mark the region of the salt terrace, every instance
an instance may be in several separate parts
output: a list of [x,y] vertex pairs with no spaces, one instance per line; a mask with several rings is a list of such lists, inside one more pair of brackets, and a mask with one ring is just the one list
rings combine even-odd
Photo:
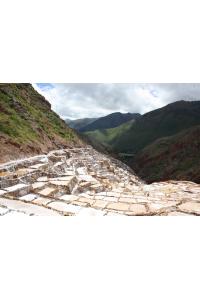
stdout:
[[0,165],[0,216],[113,216],[151,216],[155,215],[160,216],[179,216],[200,215],[200,185],[191,182],[181,181],[171,181],[155,183],[148,185],[139,179],[130,168],[117,160],[96,151],[91,147],[51,151],[48,155],[42,155],[7,163]]

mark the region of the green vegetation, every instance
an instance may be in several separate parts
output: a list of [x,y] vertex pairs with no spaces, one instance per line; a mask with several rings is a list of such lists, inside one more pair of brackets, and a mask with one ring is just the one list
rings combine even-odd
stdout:
[[33,142],[44,143],[44,138],[49,140],[50,143],[56,140],[63,144],[69,141],[78,141],[78,138],[75,132],[67,126],[63,120],[61,120],[57,114],[51,110],[51,106],[45,99],[45,98],[37,93],[30,84],[0,84],[0,135],[8,138],[14,143],[22,144],[24,145]]
[[82,119],[78,119],[74,120],[66,119],[65,121],[69,126],[70,127],[74,129],[79,130],[84,127],[92,123],[98,119],[96,118],[84,118]]
[[196,125],[200,125],[200,102],[198,101],[190,102],[180,101],[168,105],[163,108],[150,112],[142,116],[134,122],[129,121],[125,123],[120,126],[110,129],[90,131],[85,133],[89,137],[112,148],[113,151],[117,153],[131,153],[135,155],[148,145],[160,138],[174,135],[181,131]]
[[119,126],[114,128],[97,130],[94,131],[84,132],[84,135],[88,136],[91,140],[95,140],[97,142],[104,145],[104,146],[109,148],[113,148],[113,146],[118,139],[120,137],[128,130],[129,130],[134,122],[134,120],[131,120]]
[[166,106],[166,107],[150,112],[144,115],[138,120],[127,130],[121,134],[113,144],[113,148],[118,152],[131,152],[135,154],[142,150],[142,149],[156,140],[163,137],[170,136],[174,135],[183,130],[191,127],[200,124],[200,101],[191,102],[179,101]]
[[149,182],[164,180],[174,179],[187,180],[191,180],[200,183],[200,138],[200,126],[195,126],[170,137],[159,139],[150,145],[146,147],[136,156],[135,161],[132,166],[138,173],[144,179]]
[[117,155],[119,159],[131,166],[140,176],[149,182],[170,179],[192,180],[200,183],[200,126],[200,101],[179,101],[170,104],[162,108],[148,113],[142,116],[134,122],[130,121],[111,129],[105,129],[86,132],[85,134],[90,140],[94,142],[94,146],[99,150],[101,145],[108,149],[110,153]]
[[102,117],[91,123],[86,126],[79,129],[80,132],[85,132],[99,130],[103,130],[117,127],[131,120],[138,120],[136,119],[140,118],[140,114],[136,113],[123,113],[117,112],[108,115],[104,117]]

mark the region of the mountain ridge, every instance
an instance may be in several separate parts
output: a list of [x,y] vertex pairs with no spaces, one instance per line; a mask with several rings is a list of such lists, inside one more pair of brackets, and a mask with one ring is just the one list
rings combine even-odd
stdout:
[[149,183],[156,181],[177,180],[191,180],[199,184],[200,182],[200,125],[198,125],[182,131],[175,135],[168,137],[164,137],[157,140],[143,149],[135,158],[133,164],[130,164],[140,177]]
[[88,125],[80,129],[80,132],[92,131],[100,129],[107,129],[116,127],[132,119],[137,119],[141,116],[140,115],[139,113],[125,113],[115,112],[100,118]]
[[84,127],[97,120],[99,118],[82,118],[80,119],[74,119],[76,120],[69,119],[65,119],[65,121],[69,127],[72,127],[70,128],[75,129],[79,131],[79,128],[80,130],[83,126]]
[[[200,162],[198,158],[199,150],[198,146],[200,142],[200,133],[199,129],[200,123],[200,101],[187,101],[181,100],[169,104],[163,107],[147,113],[143,115],[137,120],[131,123],[128,122],[112,129],[92,131],[84,133],[92,140],[96,140],[94,145],[98,151],[98,143],[103,145],[111,154],[114,153],[124,162],[131,166],[138,175],[148,182],[173,179],[184,180],[191,180],[199,183],[199,178]],[[163,146],[161,156],[156,154],[160,151],[161,143],[168,141],[167,146]]]

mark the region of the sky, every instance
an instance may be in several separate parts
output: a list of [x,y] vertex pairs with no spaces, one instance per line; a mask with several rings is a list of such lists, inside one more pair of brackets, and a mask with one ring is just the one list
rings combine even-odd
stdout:
[[178,83],[156,84],[132,83],[122,84],[84,83],[37,83],[32,86],[51,103],[52,109],[64,119],[72,119],[100,117],[115,112],[127,113],[127,112],[143,114],[150,111],[164,106],[172,102],[180,100],[185,100],[189,101],[200,100],[200,84],[196,83]]

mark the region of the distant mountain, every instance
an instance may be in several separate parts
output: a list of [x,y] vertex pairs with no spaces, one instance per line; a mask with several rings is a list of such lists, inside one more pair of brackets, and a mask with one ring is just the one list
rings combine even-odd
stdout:
[[134,119],[131,120],[122,124],[121,125],[114,128],[105,129],[101,129],[92,131],[84,132],[84,135],[88,137],[90,141],[95,141],[96,150],[99,146],[100,145],[102,145],[108,149],[112,150],[114,144],[118,139],[118,138],[122,136],[124,132],[126,132],[132,125],[135,121]]
[[142,149],[156,140],[163,137],[170,136],[174,135],[183,130],[191,127],[196,125],[200,125],[200,101],[179,101],[170,104],[164,107],[150,112],[143,115],[135,122],[125,131],[121,132],[121,135],[118,135],[116,139],[112,141],[112,146],[116,152],[126,152],[135,154],[142,150]]
[[200,184],[200,126],[195,126],[172,136],[159,139],[143,149],[135,158],[134,162],[132,166],[137,172],[139,176],[146,180],[149,184],[154,181],[177,180],[187,180],[196,182]]
[[68,125],[70,127],[77,130],[81,129],[81,128],[86,126],[97,120],[97,118],[83,118],[81,119],[72,120],[70,119],[65,119],[65,121]]
[[80,132],[95,131],[93,130],[113,128],[118,126],[128,121],[133,119],[135,120],[139,118],[140,116],[140,114],[136,113],[125,113],[125,114],[118,112],[116,112],[100,118],[93,122],[79,129]]
[[81,138],[73,129],[69,128],[66,124],[56,113],[51,110],[51,106],[49,102],[33,88],[31,84],[0,84],[0,163],[9,160],[31,155],[44,153],[54,149],[80,146],[84,144]]
[[127,122],[117,127],[108,129],[101,129],[83,133],[92,141],[94,141],[94,146],[97,150],[100,149],[100,145],[107,149],[109,153],[114,153],[122,160],[132,167],[135,172],[148,182],[173,179],[190,180],[200,183],[200,101],[177,101],[164,107],[145,114],[136,120]]

